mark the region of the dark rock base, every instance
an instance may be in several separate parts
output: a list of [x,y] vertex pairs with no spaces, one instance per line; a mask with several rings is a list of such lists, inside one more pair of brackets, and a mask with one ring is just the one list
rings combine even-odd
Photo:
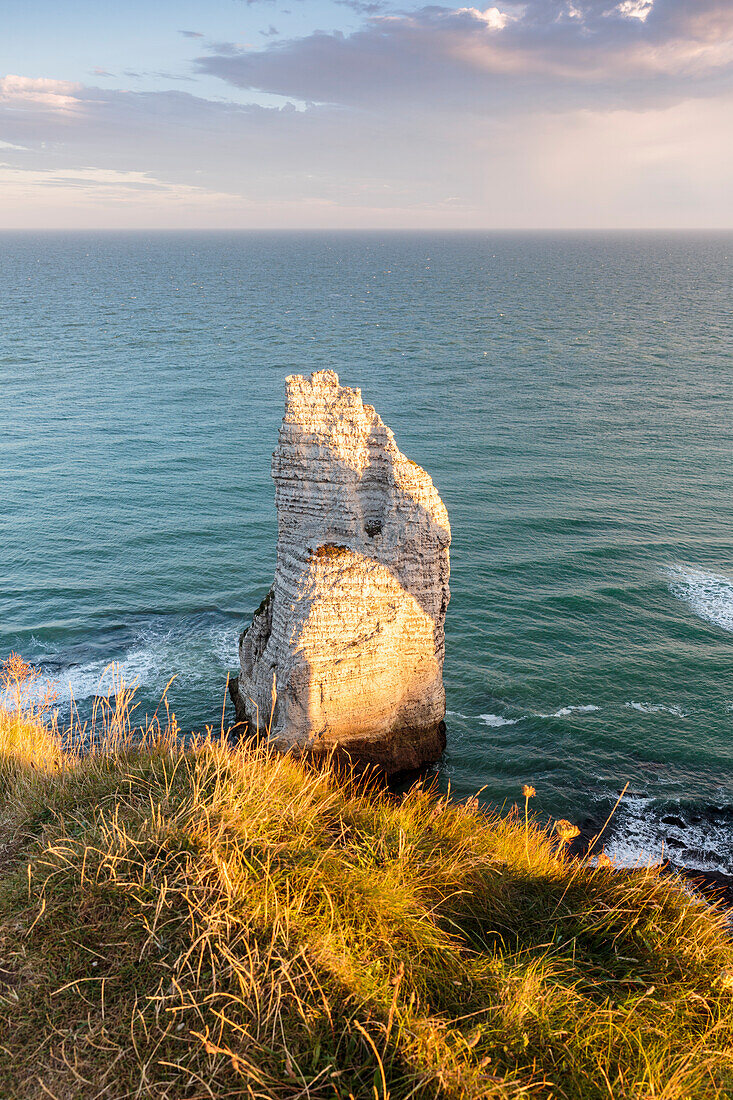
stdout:
[[[350,738],[348,743],[310,747],[291,751],[314,762],[322,761],[330,757],[345,766],[360,772],[371,770],[390,778],[408,772],[417,772],[438,761],[446,748],[446,724],[442,720],[424,729],[405,728],[391,731],[388,737],[374,738],[367,736]],[[229,693],[235,708],[236,724],[231,731],[236,736],[257,736],[257,725],[248,712],[239,690],[238,680],[235,675],[229,679]],[[260,723],[260,736],[265,732]]]

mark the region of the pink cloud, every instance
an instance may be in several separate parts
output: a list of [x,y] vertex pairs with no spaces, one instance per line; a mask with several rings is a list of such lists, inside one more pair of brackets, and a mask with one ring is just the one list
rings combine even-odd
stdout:
[[711,81],[733,75],[733,3],[715,0],[597,0],[528,0],[523,5],[508,0],[502,6],[453,8],[429,6],[406,13],[373,17],[351,34],[317,32],[258,50],[216,49],[197,59],[198,68],[242,88],[296,97],[305,101],[380,108],[400,102],[415,107],[533,109],[538,102],[552,108],[640,106],[678,101],[690,94],[715,94]]
[[82,85],[74,82],[44,78],[30,78],[12,74],[0,78],[0,103],[6,106],[21,108],[28,106],[41,106],[60,111],[68,111],[78,106],[80,101],[75,94],[82,90]]

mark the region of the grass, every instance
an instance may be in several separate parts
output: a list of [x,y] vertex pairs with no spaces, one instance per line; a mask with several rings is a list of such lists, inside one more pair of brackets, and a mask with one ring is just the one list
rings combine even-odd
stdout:
[[733,1096],[733,949],[724,912],[692,894],[683,882],[650,869],[628,872],[580,863],[565,854],[564,838],[542,830],[522,808],[504,817],[482,813],[474,799],[462,806],[416,786],[400,801],[326,768],[314,770],[250,744],[233,748],[212,732],[183,744],[172,715],[132,732],[132,695],[122,687],[72,743],[57,728],[51,701],[31,703],[32,672],[20,664],[4,674],[16,709],[0,710],[0,1096],[5,1100],[280,1098],[608,1098],[671,1100]]

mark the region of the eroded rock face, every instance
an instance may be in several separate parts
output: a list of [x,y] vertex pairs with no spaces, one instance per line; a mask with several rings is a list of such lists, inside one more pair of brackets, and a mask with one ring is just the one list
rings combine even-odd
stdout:
[[272,464],[278,519],[277,565],[273,587],[240,640],[240,674],[234,693],[238,717],[268,736],[279,749],[318,754],[337,749],[359,764],[376,764],[389,774],[436,761],[445,746],[445,696],[442,679],[445,615],[448,599],[450,529],[446,510],[429,476],[399,451],[392,433],[371,406],[363,404],[360,391],[341,386],[334,371],[319,371],[309,378],[296,375],[286,379],[286,410]]

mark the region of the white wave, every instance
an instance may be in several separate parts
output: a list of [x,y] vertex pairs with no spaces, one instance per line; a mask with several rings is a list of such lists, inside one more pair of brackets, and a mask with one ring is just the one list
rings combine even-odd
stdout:
[[711,871],[733,874],[733,855],[731,851],[730,825],[703,820],[697,823],[686,821],[683,813],[673,809],[661,810],[654,806],[651,798],[626,796],[614,820],[611,834],[602,846],[618,866],[628,867],[657,865],[667,860],[693,871]]
[[[149,687],[162,692],[172,675],[179,684],[192,685],[237,667],[237,629],[233,626],[216,625],[202,630],[176,628],[166,631],[151,629],[141,632],[126,651],[114,662],[95,659],[52,672],[44,668],[43,660],[39,661],[41,676],[33,682],[26,698],[40,701],[50,689],[56,693],[56,705],[67,708],[72,701],[81,702],[96,696],[110,696],[123,684],[128,688]],[[0,699],[0,705],[9,706],[13,701]]]
[[478,718],[488,726],[493,727],[499,727],[507,725],[513,725],[522,720],[521,718],[509,719],[494,714],[468,715],[452,710],[446,710],[446,717],[457,717],[469,721],[474,721]]
[[684,601],[699,618],[718,626],[727,631],[733,631],[733,580],[727,576],[706,571],[674,565],[666,568],[664,572],[668,579],[670,592],[677,598]]
[[210,632],[213,649],[216,657],[222,665],[228,669],[236,669],[239,665],[238,638],[238,630],[229,626],[213,627]]
[[542,719],[567,717],[574,713],[589,713],[601,710],[600,706],[589,704],[571,705],[563,707],[553,713],[537,713],[533,715],[524,715],[514,718],[506,718],[492,713],[482,714],[476,716],[466,715],[456,711],[447,710],[446,715],[450,717],[458,717],[468,721],[473,721],[476,717],[489,727],[498,728],[504,726],[516,724],[530,717],[543,718]]
[[600,710],[600,707],[592,704],[587,704],[583,705],[571,705],[563,707],[552,713],[538,713],[535,717],[544,718],[554,718],[567,717],[574,713],[592,713]]
[[679,705],[671,705],[643,703],[631,701],[624,704],[627,708],[632,709],[644,714],[650,714],[667,713],[675,717],[682,718],[688,717],[688,714]]
[[41,664],[41,675],[30,684],[26,692],[26,699],[39,701],[50,692],[54,693],[56,705],[67,706],[73,701],[80,702],[95,696],[110,696],[123,685],[127,688],[139,687],[154,681],[163,674],[154,647],[142,647],[129,650],[119,662],[96,660],[63,669],[56,673],[45,673]]

